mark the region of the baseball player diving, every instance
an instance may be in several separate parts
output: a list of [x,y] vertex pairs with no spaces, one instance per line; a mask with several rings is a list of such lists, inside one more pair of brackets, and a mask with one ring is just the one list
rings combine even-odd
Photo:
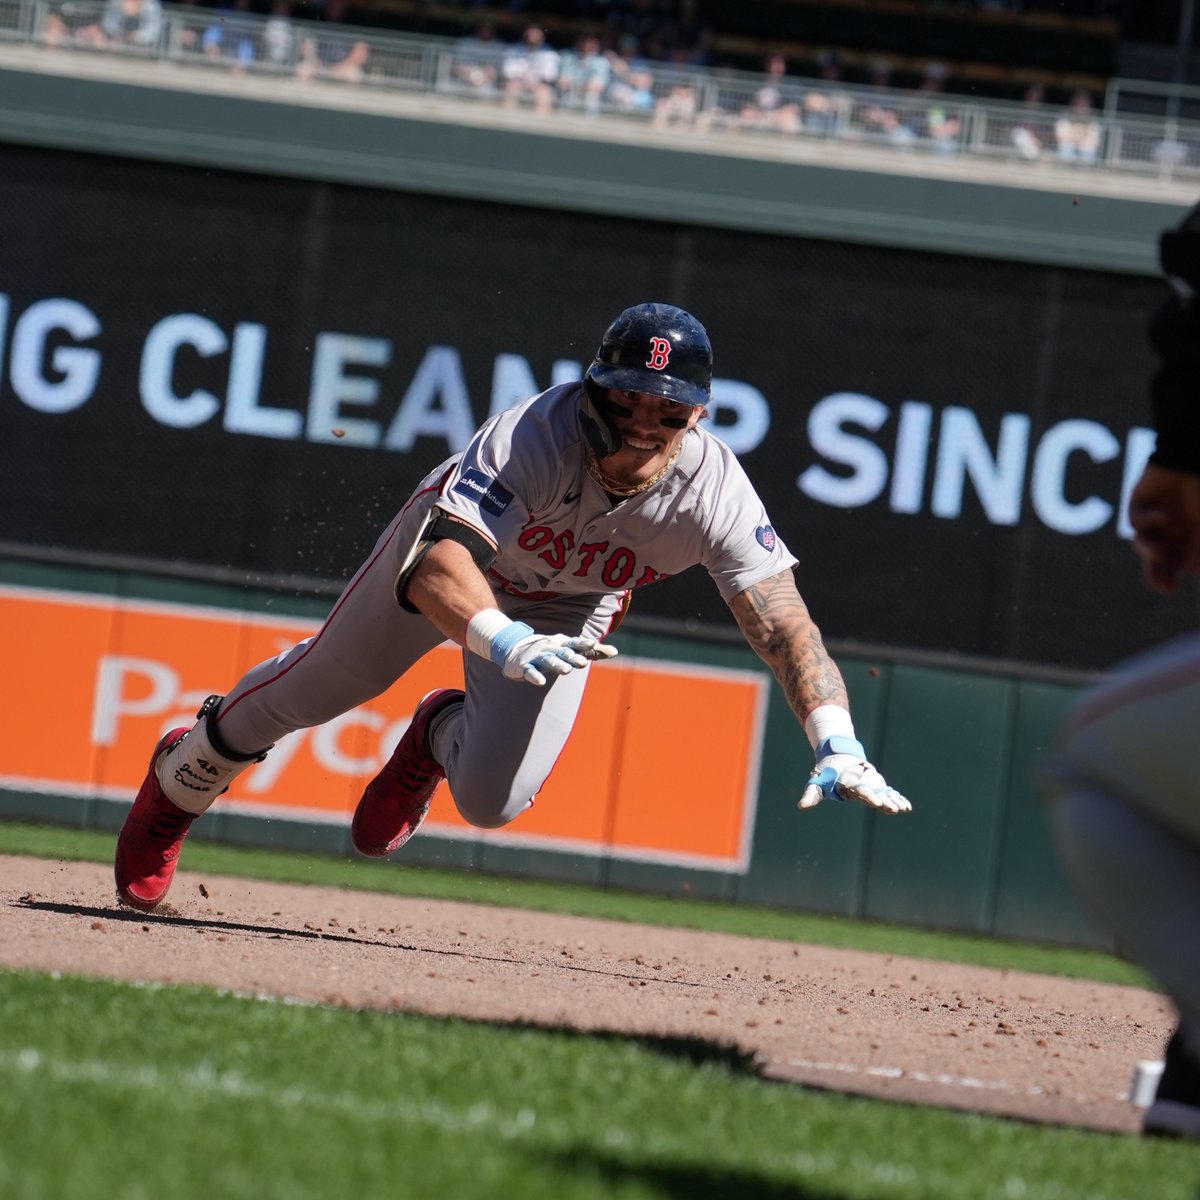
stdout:
[[885,813],[909,812],[911,805],[872,766],[854,732],[846,688],[793,581],[796,560],[781,541],[736,456],[699,425],[711,393],[712,351],[706,330],[691,314],[670,305],[644,302],[621,312],[607,329],[583,380],[552,387],[487,420],[464,451],[434,468],[405,502],[314,636],[252,669],[223,696],[209,697],[192,727],[170,730],[153,749],[148,772],[116,842],[115,879],[121,900],[144,911],[156,908],[168,891],[187,830],[243,770],[263,758],[280,736],[329,721],[384,692],[430,650],[449,639],[463,647],[464,689],[436,690],[421,699],[390,760],[365,789],[352,820],[352,844],[365,856],[386,857],[415,834],[443,777],[464,820],[479,827],[503,827],[532,804],[572,731],[590,668],[618,653],[603,638],[617,627],[634,590],[703,563],[750,645],[772,670],[813,747],[816,762],[798,804],[804,810],[829,797],[857,801]]

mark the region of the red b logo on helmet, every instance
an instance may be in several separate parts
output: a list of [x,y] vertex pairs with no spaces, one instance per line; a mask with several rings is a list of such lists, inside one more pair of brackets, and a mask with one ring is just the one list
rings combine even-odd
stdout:
[[672,344],[665,338],[653,336],[650,340],[650,356],[645,365],[650,368],[657,370],[663,370],[668,364]]

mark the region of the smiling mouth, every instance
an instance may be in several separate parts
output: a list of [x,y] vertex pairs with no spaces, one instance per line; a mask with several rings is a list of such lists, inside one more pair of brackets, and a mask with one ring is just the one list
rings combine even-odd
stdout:
[[639,452],[655,452],[660,448],[656,443],[643,441],[626,436],[623,439],[625,445]]

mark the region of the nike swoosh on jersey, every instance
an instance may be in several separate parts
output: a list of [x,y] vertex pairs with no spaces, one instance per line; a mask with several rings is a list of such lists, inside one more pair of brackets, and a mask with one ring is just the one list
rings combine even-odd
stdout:
[[562,504],[570,504],[579,499],[581,495],[581,492],[572,492],[568,491],[562,498]]

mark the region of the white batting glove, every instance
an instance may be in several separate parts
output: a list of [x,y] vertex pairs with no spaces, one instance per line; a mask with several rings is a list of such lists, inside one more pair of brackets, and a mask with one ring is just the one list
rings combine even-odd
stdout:
[[888,785],[876,768],[866,760],[863,746],[855,738],[835,735],[822,741],[815,750],[817,761],[799,803],[799,809],[813,808],[824,799],[853,800],[883,812],[898,813],[911,811],[911,805],[907,798]]
[[564,675],[587,666],[588,662],[615,657],[617,650],[590,637],[536,634],[526,623],[511,620],[498,610],[490,609],[476,614],[467,627],[467,648],[499,666],[505,677],[537,686],[546,686],[548,676]]
[[584,667],[592,660],[614,657],[617,652],[614,647],[601,645],[591,638],[536,634],[530,627],[519,622],[512,622],[512,627],[493,642],[490,656],[507,678],[524,681],[537,686],[545,686],[548,675],[563,675]]

